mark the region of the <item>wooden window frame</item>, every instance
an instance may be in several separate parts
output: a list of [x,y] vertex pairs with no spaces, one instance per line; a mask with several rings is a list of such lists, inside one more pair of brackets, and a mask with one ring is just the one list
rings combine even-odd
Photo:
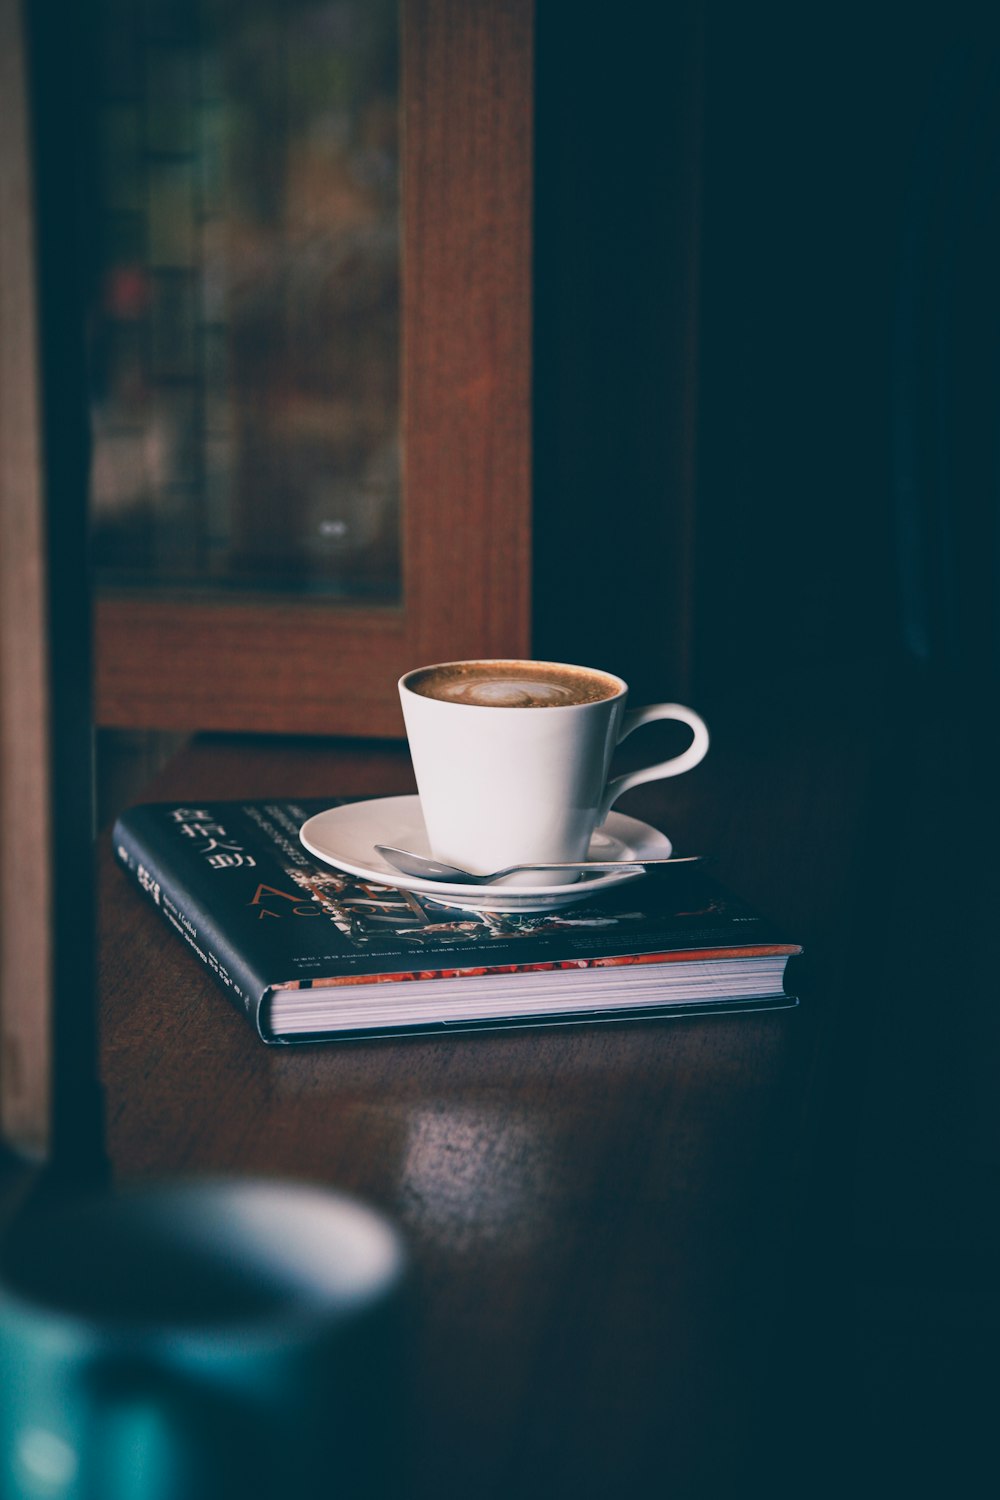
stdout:
[[8,1170],[11,1161],[47,1167],[49,1176],[81,1181],[104,1173],[94,981],[95,908],[93,858],[90,592],[86,560],[86,452],[83,337],[74,337],[76,294],[62,258],[72,234],[74,180],[60,114],[43,106],[71,89],[75,50],[34,47],[29,0],[0,0],[0,93],[5,109],[0,141],[0,905],[0,1215],[22,1203],[26,1177],[23,1166]]
[[402,414],[404,492],[402,516],[402,604],[394,607],[349,606],[335,601],[107,592],[95,601],[95,717],[107,727],[389,736],[403,733],[395,685],[402,672],[417,664],[461,657],[529,655],[531,634],[531,312],[534,0],[402,0],[403,225]]

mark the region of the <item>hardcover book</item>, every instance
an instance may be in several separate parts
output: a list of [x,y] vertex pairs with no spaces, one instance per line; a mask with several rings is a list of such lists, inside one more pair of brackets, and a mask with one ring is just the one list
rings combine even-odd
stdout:
[[139,888],[267,1044],[547,1024],[580,1023],[793,1007],[798,1002],[785,989],[786,961],[802,951],[694,864],[669,867],[558,910],[504,913],[448,907],[424,895],[372,883],[317,861],[298,841],[301,824],[332,801],[269,801],[143,804],[121,815],[112,833],[117,858]]

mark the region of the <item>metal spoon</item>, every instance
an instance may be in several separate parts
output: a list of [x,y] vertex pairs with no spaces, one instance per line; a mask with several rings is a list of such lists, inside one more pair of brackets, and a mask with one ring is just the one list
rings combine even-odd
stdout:
[[690,856],[647,859],[533,863],[515,864],[487,874],[477,874],[453,865],[427,857],[414,852],[376,843],[375,848],[386,860],[408,876],[431,880],[448,881],[470,885],[484,885],[491,884],[512,873],[533,870],[582,870],[600,872],[619,870],[640,873],[648,866],[699,862],[703,856]]

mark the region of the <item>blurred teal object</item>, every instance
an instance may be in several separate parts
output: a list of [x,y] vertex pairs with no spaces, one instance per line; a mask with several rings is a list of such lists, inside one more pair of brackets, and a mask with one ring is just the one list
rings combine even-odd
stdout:
[[151,1186],[66,1200],[17,1219],[0,1250],[0,1496],[68,1500],[203,1500],[316,1494],[371,1498],[395,1491],[392,1466],[400,1419],[405,1254],[398,1234],[381,1216],[351,1198],[318,1188],[260,1180],[204,1181]]

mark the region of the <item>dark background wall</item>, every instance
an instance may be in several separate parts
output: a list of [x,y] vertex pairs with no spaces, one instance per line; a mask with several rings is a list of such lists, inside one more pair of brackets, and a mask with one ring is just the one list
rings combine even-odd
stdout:
[[536,589],[540,651],[622,666],[638,692],[724,692],[744,679],[879,656],[925,658],[947,670],[995,670],[997,522],[996,206],[996,31],[986,7],[847,3],[836,7],[684,0],[652,18],[648,7],[628,3],[573,25],[569,6],[539,6]]
[[[622,669],[640,700],[678,693],[706,712],[720,751],[769,710],[791,726],[811,709],[830,727],[850,722],[852,684],[878,668],[880,729],[850,874],[837,911],[810,914],[824,936],[806,942],[811,976],[842,974],[826,1104],[790,1258],[795,1286],[771,1387],[785,1456],[815,1494],[969,1493],[974,1464],[991,1463],[989,1413],[996,1407],[997,1237],[990,1212],[1000,1180],[996,1069],[1000,1049],[989,933],[996,926],[997,733],[989,721],[1000,664],[1000,60],[996,18],[985,5],[745,5],[693,0],[666,9],[663,37],[652,37],[645,8],[625,5],[567,43],[548,6],[540,6],[536,593],[540,648]],[[858,798],[847,754],[815,796]],[[750,746],[745,760],[763,780],[776,772]],[[774,828],[772,851],[785,847],[790,830]],[[939,833],[947,859],[927,858]],[[803,979],[804,1010],[818,998]]]
[[537,6],[535,354],[535,586],[536,654],[606,665],[628,673],[636,694],[671,691],[683,680],[689,575],[678,540],[690,514],[690,471],[694,456],[691,406],[695,392],[700,169],[701,16],[692,0],[665,7],[656,16],[639,4],[600,10],[557,2]]

